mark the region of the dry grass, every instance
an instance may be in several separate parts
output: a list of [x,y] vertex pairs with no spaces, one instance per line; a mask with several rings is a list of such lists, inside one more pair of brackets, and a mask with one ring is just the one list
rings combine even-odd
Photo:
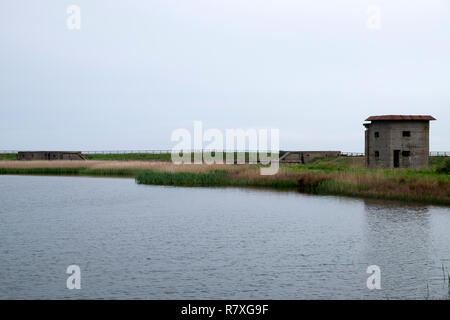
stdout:
[[239,177],[252,176],[259,176],[259,166],[245,164],[241,165],[232,165],[220,164],[206,165],[186,164],[176,165],[171,162],[161,161],[121,161],[99,160],[77,161],[47,161],[0,161],[0,168],[13,168],[17,169],[40,168],[80,168],[104,170],[115,169],[146,170],[151,170],[169,172],[190,172],[194,173],[203,172],[207,172],[215,170],[225,170],[231,174],[241,176]]
[[0,161],[0,168],[14,168],[18,169],[37,168],[75,168],[98,169],[121,169],[144,170],[153,170],[175,172],[181,172],[185,171],[194,172],[204,172],[216,169],[222,170],[226,167],[231,167],[226,165],[213,165],[209,166],[199,165],[175,165],[171,162],[157,161],[123,161],[99,160],[77,161],[44,161]]

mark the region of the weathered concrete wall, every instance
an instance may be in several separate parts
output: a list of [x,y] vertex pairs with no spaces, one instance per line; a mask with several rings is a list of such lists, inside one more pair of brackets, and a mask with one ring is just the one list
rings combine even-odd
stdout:
[[18,152],[18,159],[21,160],[86,160],[80,152],[74,152],[54,151],[26,151],[22,152]]
[[318,158],[327,157],[339,156],[341,153],[340,151],[288,151],[280,158],[280,162],[289,163],[307,163],[314,159]]
[[365,125],[366,129],[365,134],[365,156],[366,154],[365,161],[366,167],[369,167],[370,165],[370,157],[368,157],[370,149],[369,144],[369,132],[368,127],[369,126]]
[[[394,168],[394,151],[398,149],[399,155],[398,167],[403,168],[414,168],[427,167],[429,158],[429,121],[374,121],[370,124],[365,124],[366,128],[366,165],[370,168],[382,167],[387,168]],[[410,136],[404,136],[402,132],[410,132]],[[378,138],[375,134],[378,133]],[[378,156],[375,155],[378,151]]]

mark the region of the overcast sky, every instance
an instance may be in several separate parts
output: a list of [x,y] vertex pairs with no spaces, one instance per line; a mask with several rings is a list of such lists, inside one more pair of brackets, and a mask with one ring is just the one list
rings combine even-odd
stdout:
[[[271,0],[133,0],[45,1],[1,0],[0,8],[0,149],[110,150],[115,149],[169,149],[176,144],[170,140],[172,131],[178,128],[192,129],[194,119],[202,121],[205,128],[279,128],[281,150],[334,150],[364,152],[364,119],[370,115],[389,114],[430,114],[439,119],[431,124],[430,150],[450,152],[450,0],[394,0],[384,1],[344,0]],[[76,3],[81,9],[81,30],[68,30],[66,7]],[[380,6],[381,14],[381,29],[367,28],[368,5]]]

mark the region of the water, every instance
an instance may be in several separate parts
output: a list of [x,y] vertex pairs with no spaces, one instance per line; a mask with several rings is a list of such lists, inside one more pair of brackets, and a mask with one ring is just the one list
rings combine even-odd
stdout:
[[[71,177],[0,176],[0,299],[110,298],[115,299],[327,299],[449,299],[448,279],[444,279],[442,266],[450,273],[450,208],[400,204],[345,198],[312,196],[295,193],[226,188],[188,188],[138,185],[131,179]],[[81,267],[81,290],[67,290],[66,285],[66,267],[75,263]],[[368,265],[378,265],[381,269],[381,290],[369,290],[366,285]]]

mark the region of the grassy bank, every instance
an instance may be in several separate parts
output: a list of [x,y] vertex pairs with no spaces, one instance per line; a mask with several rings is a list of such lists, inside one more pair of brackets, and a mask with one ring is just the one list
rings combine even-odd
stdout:
[[260,176],[260,165],[174,165],[170,162],[129,161],[0,161],[0,174],[78,175],[97,176],[117,176],[136,177],[137,183],[144,184],[184,186],[224,186],[257,187],[290,190],[298,190],[302,192],[324,195],[336,195],[417,202],[445,205],[450,205],[450,176],[448,171],[449,160],[437,159],[430,168],[419,170],[411,170],[401,169],[393,170],[387,169],[369,170],[363,167],[363,158],[337,157],[334,158],[320,159],[306,165],[283,165],[275,176]]
[[143,184],[173,185],[186,186],[233,186],[266,187],[278,189],[292,189],[308,193],[323,195],[335,195],[416,202],[450,205],[450,183],[448,175],[441,175],[425,172],[376,170],[372,172],[367,170],[353,169],[334,171],[328,169],[317,168],[313,169],[293,167],[294,168],[282,168],[278,174],[273,176],[261,176],[257,170],[249,170],[245,173],[224,170],[205,173],[197,173],[179,172],[173,173],[150,170],[137,174],[136,182]]
[[0,153],[0,160],[17,160],[17,154],[13,153]]
[[97,160],[120,161],[127,161],[131,160],[131,161],[135,160],[144,161],[171,161],[171,154],[166,153],[156,154],[158,153],[153,154],[149,153],[129,153],[125,154],[82,154],[88,160]]
[[319,194],[340,195],[358,197],[395,200],[450,205],[450,176],[444,168],[448,167],[450,160],[444,158],[438,159],[428,168],[418,170],[398,169],[394,170],[386,169],[369,170],[360,165],[357,158],[350,158],[339,157],[328,160],[319,160],[305,166],[298,165],[290,167],[290,170],[305,174],[299,181],[299,188],[304,191]]
[[[105,160],[128,161],[138,160],[143,161],[171,161],[171,153],[127,153],[125,154],[119,153],[115,154],[82,154],[88,160]],[[253,153],[245,152],[244,156],[246,161],[248,161],[251,155],[259,160],[259,156],[257,153]],[[189,153],[192,162],[194,160],[195,153]],[[237,159],[237,152],[234,152],[234,158]],[[225,153],[223,153],[223,158],[225,162],[226,157]],[[280,151],[280,156],[284,155],[284,151]],[[212,152],[211,156],[215,156],[215,152]]]

